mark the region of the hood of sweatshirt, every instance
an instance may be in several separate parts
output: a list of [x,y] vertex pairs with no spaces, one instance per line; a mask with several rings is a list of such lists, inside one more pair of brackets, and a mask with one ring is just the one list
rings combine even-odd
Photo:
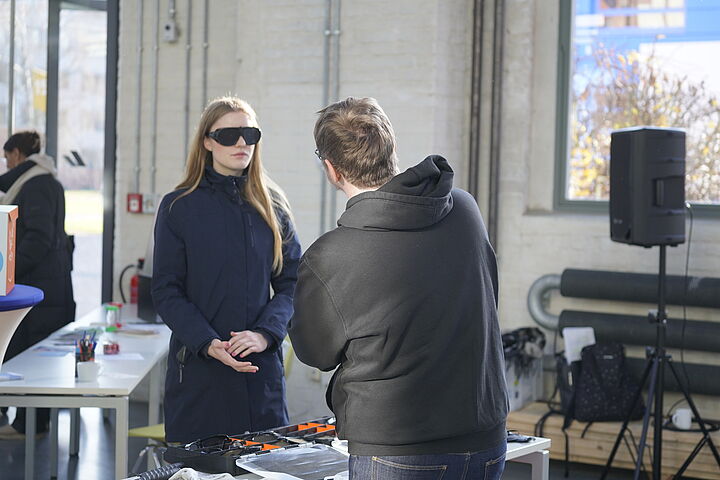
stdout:
[[377,190],[356,195],[347,202],[346,210],[338,220],[338,226],[366,230],[412,230],[426,228],[440,221],[451,211],[453,204],[451,193],[454,173],[444,158],[437,155],[431,155],[415,166],[396,176]]

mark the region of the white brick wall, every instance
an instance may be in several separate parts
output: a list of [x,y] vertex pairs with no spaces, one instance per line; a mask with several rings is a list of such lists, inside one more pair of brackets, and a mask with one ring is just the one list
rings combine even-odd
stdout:
[[[501,277],[500,313],[503,329],[534,324],[526,309],[527,291],[533,281],[546,273],[559,273],[569,267],[644,272],[657,271],[657,249],[646,250],[610,242],[607,216],[553,212],[555,92],[558,0],[507,0],[506,13],[498,251]],[[456,170],[456,185],[466,186],[473,2],[469,0],[347,0],[342,3],[340,50],[340,96],[375,96],[386,110],[396,130],[401,168],[407,168],[431,153],[445,154]],[[322,107],[324,0],[211,0],[208,98],[232,92],[252,102],[264,133],[265,165],[274,179],[286,190],[292,203],[302,244],[306,247],[318,236],[321,175],[314,158],[312,131],[316,111]],[[136,41],[136,0],[121,1],[118,103],[118,133],[116,271],[143,254],[151,228],[152,217],[125,214],[125,195],[132,184],[135,155]],[[181,35],[178,44],[161,43],[157,152],[157,191],[163,193],[173,188],[182,175],[186,0],[176,1]],[[720,257],[715,241],[720,231],[718,220],[697,219],[689,272],[694,275],[719,275]],[[151,49],[154,7],[146,0],[144,30],[142,173],[141,190],[149,189]],[[194,129],[200,114],[202,1],[193,2],[192,63],[190,129]],[[668,274],[682,273],[687,245],[668,250]],[[568,305],[581,309],[617,309],[605,303],[553,299],[554,312]],[[483,70],[486,80],[491,71],[491,51],[486,49]],[[690,311],[692,318],[709,318],[712,313]],[[167,0],[161,0],[161,21],[166,19]],[[343,210],[346,198],[338,196],[338,212]],[[484,90],[483,109],[491,101]],[[485,39],[492,38],[488,27]]]
[[[340,47],[340,96],[374,96],[390,116],[397,134],[401,168],[411,167],[432,152],[445,155],[456,169],[458,186],[464,184],[466,166],[470,55],[471,1],[446,2],[441,0],[347,0],[342,3]],[[210,15],[208,98],[232,92],[248,100],[256,109],[264,136],[264,164],[273,178],[285,190],[291,200],[300,238],[305,248],[319,235],[320,187],[324,179],[315,160],[312,132],[317,110],[322,108],[324,0],[212,0]],[[136,84],[137,12],[138,0],[121,2],[118,102],[118,147],[115,257],[116,277],[122,267],[144,254],[152,226],[152,216],[125,214],[125,198],[134,181],[136,106]],[[160,43],[157,154],[157,192],[166,193],[178,183],[183,171],[186,0],[177,0],[177,20],[182,34],[177,44]],[[145,1],[143,83],[141,191],[149,190],[152,47],[154,3]],[[291,415],[306,417],[325,413],[322,383],[309,383],[307,370],[295,365],[289,382]],[[193,2],[190,130],[192,134],[200,115],[202,60],[202,1]],[[167,0],[161,0],[161,23],[167,18]],[[337,193],[338,215],[344,208],[346,198]]]
[[[513,0],[507,2],[506,18],[504,96],[500,207],[499,255],[500,263],[500,310],[502,327],[510,329],[533,324],[526,306],[527,292],[533,281],[548,273],[560,274],[565,268],[579,268],[647,273],[657,273],[659,248],[646,249],[612,242],[609,237],[608,214],[575,214],[553,211],[555,121],[558,9],[557,0]],[[690,275],[717,277],[720,270],[720,254],[716,240],[720,234],[720,223],[716,219],[696,218],[691,249]],[[608,302],[563,299],[555,295],[550,309],[556,313],[565,308],[593,311],[625,312],[643,316],[652,305],[626,305]],[[667,249],[667,273],[677,275],[683,274],[688,244]],[[695,399],[710,418],[718,415],[717,399],[699,397]],[[685,360],[701,363],[720,364],[717,354],[689,353]],[[688,309],[688,318],[710,320],[717,319],[717,310]],[[682,317],[682,308],[669,305],[668,312],[671,317]],[[668,407],[678,396],[670,393],[666,400]],[[678,363],[678,352],[671,352]]]

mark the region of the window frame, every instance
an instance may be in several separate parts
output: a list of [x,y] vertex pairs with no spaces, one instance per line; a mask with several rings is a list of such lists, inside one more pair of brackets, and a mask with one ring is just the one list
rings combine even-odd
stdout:
[[[570,213],[603,214],[609,214],[609,200],[571,200],[566,197],[569,143],[570,139],[569,123],[570,119],[570,92],[572,76],[571,66],[572,62],[574,21],[575,21],[575,0],[559,0],[558,28],[556,106],[555,161],[555,167],[553,195],[555,211]],[[691,203],[693,214],[703,217],[713,217],[720,218],[720,204],[715,205]]]

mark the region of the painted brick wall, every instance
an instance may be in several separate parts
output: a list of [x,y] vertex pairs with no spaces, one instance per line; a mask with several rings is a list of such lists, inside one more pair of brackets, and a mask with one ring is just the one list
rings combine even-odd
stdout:
[[[467,151],[471,1],[455,2],[451,8],[439,0],[404,0],[391,2],[366,0],[342,3],[340,63],[340,96],[374,96],[385,108],[397,133],[401,168],[410,167],[432,152],[445,155],[456,169],[458,186],[464,185]],[[264,162],[272,178],[284,188],[292,203],[303,245],[307,246],[319,235],[319,205],[322,174],[315,160],[312,132],[316,112],[322,105],[324,1],[241,1],[213,0],[210,11],[208,98],[233,92],[250,101],[257,111],[264,134]],[[152,222],[151,216],[125,214],[125,196],[134,184],[137,102],[137,2],[121,3],[120,72],[118,110],[118,135],[116,271],[144,254]],[[183,173],[186,1],[177,1],[177,20],[182,33],[176,44],[160,43],[156,191],[163,194],[172,189]],[[153,2],[144,2],[144,33],[141,134],[141,192],[149,191],[151,116]],[[201,112],[202,50],[202,2],[193,2],[190,129],[192,133]],[[167,18],[167,1],[161,1],[161,22]],[[346,199],[338,194],[338,213],[343,210]]]
[[[657,273],[659,248],[646,249],[612,242],[609,237],[609,222],[607,214],[578,214],[553,211],[555,121],[558,9],[557,0],[510,0],[506,4],[505,54],[502,153],[500,188],[500,226],[498,246],[500,266],[500,303],[501,325],[505,328],[534,325],[526,306],[528,289],[535,280],[544,274],[560,274],[565,268],[577,268],[647,273]],[[720,270],[720,253],[716,240],[720,235],[720,221],[710,218],[696,218],[694,227],[689,268],[690,275],[717,277]],[[555,294],[551,300],[551,311],[558,313],[564,308],[593,311],[622,312],[641,315],[658,306],[563,299]],[[667,249],[667,273],[677,275],[683,275],[688,244]],[[688,352],[685,361],[720,365],[719,355]],[[690,308],[687,312],[688,318],[704,320],[718,320],[717,311]],[[711,419],[719,412],[716,399],[704,397],[698,401]],[[682,318],[682,307],[668,306],[670,317]],[[665,403],[669,406],[677,396],[671,393]],[[641,349],[630,349],[633,355],[642,356]],[[670,351],[678,362],[678,351]]]
[[[457,185],[464,186],[466,167],[472,1],[449,2],[438,0],[355,0],[342,2],[340,46],[340,98],[368,96],[376,97],[392,121],[397,135],[401,169],[411,167],[433,152],[445,155],[456,169]],[[319,234],[320,186],[324,179],[313,154],[315,147],[312,133],[316,111],[322,107],[324,22],[325,4],[324,0],[211,0],[208,87],[210,97],[232,92],[248,100],[258,113],[264,141],[264,163],[271,177],[285,190],[291,200],[302,245],[307,248]],[[125,265],[144,255],[153,220],[152,216],[125,213],[125,196],[134,184],[137,114],[137,1],[121,2],[118,102],[118,150],[115,253],[116,273]],[[177,0],[177,21],[182,32],[177,44],[160,43],[156,191],[166,193],[178,183],[183,171],[187,0]],[[144,1],[144,40],[142,89],[141,192],[149,191],[150,165],[152,38],[154,23],[154,2]],[[294,359],[288,380],[291,416],[301,419],[325,413],[323,394],[328,375],[319,376]],[[201,112],[203,1],[192,2],[192,22],[190,131],[194,130]],[[161,0],[161,22],[166,21],[168,2]],[[346,199],[337,193],[337,213],[343,211]]]
[[[565,213],[553,210],[557,41],[557,0],[507,0],[506,7],[498,249],[501,279],[500,316],[503,329],[533,325],[526,306],[527,291],[534,280],[547,273],[560,273],[567,267],[655,273],[657,266],[657,249],[646,250],[610,242],[607,215]],[[340,96],[372,96],[378,99],[392,121],[397,135],[401,168],[409,167],[430,153],[444,154],[456,169],[457,186],[465,186],[467,162],[469,86],[473,2],[469,0],[355,0],[342,2],[340,53]],[[292,203],[302,244],[306,247],[318,236],[321,173],[314,159],[312,132],[316,111],[322,107],[324,0],[212,0],[210,18],[208,97],[234,92],[250,101],[257,110],[265,137],[265,164],[272,177],[285,189]],[[121,2],[120,72],[118,110],[118,137],[116,271],[144,253],[153,218],[124,213],[125,196],[133,182],[135,154],[137,1]],[[161,44],[157,150],[157,192],[166,193],[179,181],[183,168],[185,36],[176,45]],[[720,252],[717,248],[720,222],[710,219],[697,219],[695,225],[689,272],[694,275],[716,275],[720,268]],[[141,190],[148,189],[151,68],[152,2],[145,2],[142,128],[146,129],[141,139]],[[200,114],[202,2],[194,1],[190,125],[192,132]],[[600,302],[574,301],[553,297],[551,310],[558,312],[563,308],[633,311],[642,314],[649,306],[621,306]],[[310,398],[322,405],[319,388],[304,381],[310,374],[303,373],[297,391],[309,391],[295,411],[311,415]],[[680,274],[683,270],[687,245],[668,251],[668,274]],[[178,22],[183,33],[186,25],[187,1],[177,0]],[[688,310],[690,318],[712,318],[717,312]],[[690,356],[688,360],[717,362],[716,355]],[[484,72],[489,75],[490,46],[488,42]],[[166,18],[167,0],[161,1],[161,20]],[[345,198],[338,195],[338,212],[344,208]],[[671,307],[670,315],[678,316],[677,308]],[[484,95],[484,109],[490,99]]]

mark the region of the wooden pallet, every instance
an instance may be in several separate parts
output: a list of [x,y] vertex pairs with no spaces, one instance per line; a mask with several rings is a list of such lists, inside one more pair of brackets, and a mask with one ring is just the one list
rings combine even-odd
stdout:
[[[582,433],[588,423],[575,421],[567,431],[569,438],[570,461],[605,466],[621,426],[621,422],[597,422],[592,424],[581,439]],[[702,437],[700,433],[679,432],[663,430],[663,444],[662,477],[667,478],[677,471]],[[510,413],[507,424],[509,429],[517,430],[521,433],[532,435],[537,421],[549,410],[545,403],[533,403],[520,410]],[[683,476],[711,480],[720,480],[720,468],[716,462],[709,447],[705,445]],[[551,459],[565,460],[565,439],[561,430],[563,417],[559,415],[552,415],[546,420],[542,436],[552,440],[552,446],[550,450]],[[613,463],[613,467],[635,469],[635,464],[626,445],[621,444]],[[651,468],[653,430],[651,424],[648,436],[648,442],[644,455],[646,469]],[[642,421],[630,422],[629,428],[637,443],[642,431]],[[711,434],[716,446],[720,447],[720,435],[716,432]],[[626,434],[628,441],[632,445],[632,439]]]

